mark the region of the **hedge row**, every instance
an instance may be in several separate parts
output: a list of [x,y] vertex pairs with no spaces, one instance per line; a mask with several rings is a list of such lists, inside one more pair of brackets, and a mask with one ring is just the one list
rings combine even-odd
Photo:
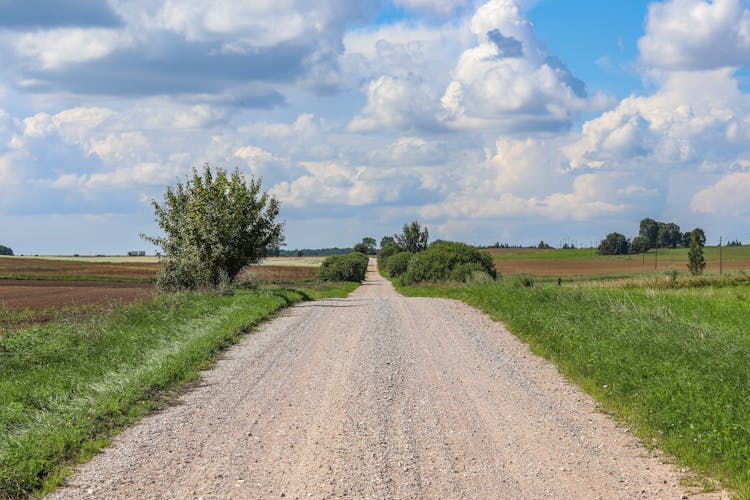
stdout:
[[343,281],[360,282],[364,280],[369,260],[367,256],[358,252],[353,252],[345,255],[334,255],[327,258],[322,264],[318,271],[318,278],[325,281]]

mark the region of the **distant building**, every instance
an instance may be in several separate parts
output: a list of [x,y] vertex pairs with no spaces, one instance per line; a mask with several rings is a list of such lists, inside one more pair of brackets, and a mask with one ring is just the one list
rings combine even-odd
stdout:
[[128,251],[127,255],[130,256],[145,256],[146,254],[146,252],[142,250],[137,250],[139,251]]

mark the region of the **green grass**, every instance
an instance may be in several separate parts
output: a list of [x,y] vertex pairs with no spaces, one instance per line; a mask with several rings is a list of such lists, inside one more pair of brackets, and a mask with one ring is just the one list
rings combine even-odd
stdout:
[[216,352],[235,342],[241,335],[282,307],[309,298],[344,296],[358,284],[328,284],[317,289],[259,289],[239,290],[232,296],[185,294],[161,296],[149,302],[123,307],[79,321],[61,322],[0,335],[0,498],[41,494],[54,488],[65,475],[71,461],[86,459],[107,443],[107,438],[123,426],[136,420],[164,398],[165,392],[197,377],[199,371],[209,366]]
[[487,312],[494,320],[502,320],[514,334],[530,345],[533,350],[556,363],[563,373],[600,401],[605,409],[632,427],[647,444],[653,443],[696,471],[718,479],[744,496],[750,496],[750,287],[747,283],[730,286],[676,289],[536,286],[529,288],[514,284],[511,278],[504,283],[484,285],[398,288],[405,295],[452,297]]

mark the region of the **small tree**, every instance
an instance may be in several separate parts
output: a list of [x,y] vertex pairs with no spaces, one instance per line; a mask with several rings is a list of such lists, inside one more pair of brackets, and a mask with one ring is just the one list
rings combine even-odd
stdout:
[[353,250],[354,252],[358,252],[367,255],[375,255],[375,250],[376,240],[371,237],[364,237],[361,242],[354,245]]
[[237,170],[230,174],[222,169],[217,169],[215,176],[206,164],[201,175],[195,168],[192,176],[167,189],[163,203],[152,201],[157,222],[166,235],[162,237],[141,236],[146,240],[163,248],[162,268],[157,279],[157,286],[163,290],[194,289],[205,287],[215,287],[224,282],[233,282],[242,268],[258,262],[267,256],[269,248],[277,247],[283,243],[283,223],[275,222],[280,206],[277,200],[261,190],[261,181],[251,178],[249,182]]
[[380,248],[382,249],[388,246],[392,245],[396,245],[396,242],[394,237],[390,236],[385,236],[381,238],[380,244]]
[[602,240],[598,248],[598,253],[601,255],[624,255],[628,254],[629,248],[629,242],[625,236],[617,232],[609,233],[606,238]]
[[429,232],[427,228],[422,229],[418,221],[414,221],[410,224],[405,224],[403,227],[402,234],[393,236],[401,251],[416,253],[426,249],[428,245]]
[[11,248],[1,245],[0,246],[0,255],[9,256],[13,256],[14,254]]
[[687,265],[691,274],[695,276],[702,274],[706,265],[703,248],[705,244],[705,235],[702,229],[696,228],[691,233],[691,240],[690,247],[688,251],[688,259],[689,261]]

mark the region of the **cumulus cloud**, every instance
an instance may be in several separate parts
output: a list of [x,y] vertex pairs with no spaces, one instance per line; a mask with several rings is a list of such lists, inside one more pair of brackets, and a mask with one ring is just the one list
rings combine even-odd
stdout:
[[572,168],[624,167],[634,160],[650,160],[652,165],[689,164],[706,161],[730,162],[745,150],[750,133],[750,97],[740,91],[729,69],[701,72],[680,72],[670,73],[657,92],[650,96],[638,97],[632,96],[623,100],[612,110],[583,124],[581,139],[567,147],[566,151]]
[[664,2],[655,2],[649,5],[645,34],[638,42],[641,62],[645,65],[672,70],[705,70],[731,66],[750,65],[750,10],[742,0],[669,0]]
[[750,190],[750,172],[735,172],[723,177],[714,184],[697,192],[691,200],[691,208],[698,213],[703,213],[730,216],[750,215],[750,198],[748,194]]
[[353,132],[360,132],[394,128],[401,129],[433,129],[437,127],[436,114],[436,100],[432,90],[421,78],[415,75],[410,75],[404,78],[389,76],[383,76],[369,83],[367,94],[367,104],[361,113],[350,122],[348,129]]
[[[513,0],[491,0],[478,9],[471,22],[471,30],[479,44],[462,53],[453,72],[453,78],[447,87],[441,100],[448,122],[459,128],[488,127],[504,129],[510,131],[559,130],[568,128],[579,112],[593,105],[588,98],[584,83],[573,75],[563,62],[548,52],[536,36],[533,27]],[[600,106],[605,100],[599,95],[595,100]]]

